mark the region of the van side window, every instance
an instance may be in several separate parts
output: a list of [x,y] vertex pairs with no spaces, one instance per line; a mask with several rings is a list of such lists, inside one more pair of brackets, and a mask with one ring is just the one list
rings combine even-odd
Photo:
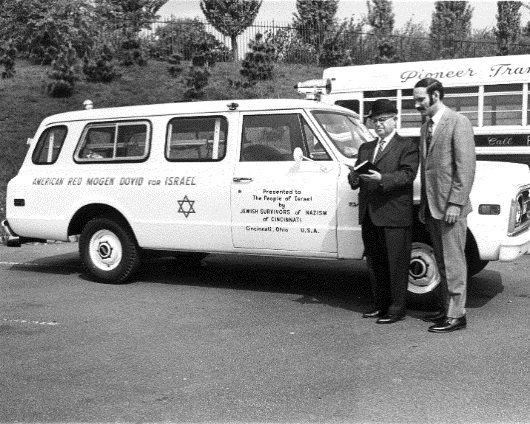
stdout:
[[34,164],[53,164],[57,159],[67,134],[67,126],[55,126],[47,129],[42,133],[32,154],[32,160]]
[[166,142],[165,155],[167,160],[172,161],[218,161],[224,159],[226,152],[226,145],[228,125],[225,117],[215,116],[207,116],[209,117],[189,118],[174,118],[169,122]]
[[293,152],[296,147],[304,149],[302,129],[298,114],[280,114],[276,115],[248,115],[244,117],[241,152],[240,161],[293,161]]
[[86,127],[82,137],[81,142],[76,150],[75,157],[76,161],[81,162],[131,161],[140,161],[146,159],[149,153],[150,135],[150,125],[146,122],[119,122],[115,123],[90,124]]
[[302,117],[302,122],[304,137],[306,142],[307,148],[307,153],[304,149],[304,154],[309,153],[309,158],[316,161],[328,161],[332,159],[325,149],[322,144],[316,136],[305,120]]

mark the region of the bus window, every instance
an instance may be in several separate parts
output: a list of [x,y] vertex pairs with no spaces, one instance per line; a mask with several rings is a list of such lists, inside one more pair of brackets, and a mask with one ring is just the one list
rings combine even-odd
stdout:
[[415,107],[415,103],[413,99],[413,89],[402,89],[401,113],[400,118],[401,121],[400,128],[418,128],[422,125],[422,121],[421,116]]
[[500,85],[484,86],[484,120],[483,125],[522,125],[522,93],[523,89],[522,84],[504,84]]
[[344,107],[357,113],[359,113],[359,109],[360,103],[358,100],[337,100],[334,104],[339,106]]
[[445,90],[444,103],[449,107],[456,111],[460,112],[468,118],[474,126],[478,126],[478,109],[479,105],[478,86],[466,86],[464,87],[446,87]]

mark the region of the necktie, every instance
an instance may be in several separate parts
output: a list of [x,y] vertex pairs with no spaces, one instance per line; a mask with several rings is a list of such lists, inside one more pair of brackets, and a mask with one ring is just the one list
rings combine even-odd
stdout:
[[433,133],[433,125],[434,123],[431,118],[429,120],[427,128],[426,141],[425,139],[426,145],[426,153],[428,152],[430,144],[431,144]]
[[385,143],[385,140],[383,139],[379,139],[378,143],[377,148],[378,149],[374,157],[374,158],[373,162],[375,163],[379,160],[382,155]]

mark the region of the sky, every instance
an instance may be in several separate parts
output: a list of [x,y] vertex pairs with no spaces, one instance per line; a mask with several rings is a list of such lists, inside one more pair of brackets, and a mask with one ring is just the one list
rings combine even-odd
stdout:
[[[395,15],[395,29],[401,29],[411,17],[414,23],[423,23],[426,29],[430,27],[431,17],[434,10],[434,1],[419,0],[415,1],[405,0],[393,0],[393,7]],[[255,22],[264,21],[274,21],[278,23],[291,23],[295,9],[296,0],[264,0]],[[469,4],[474,8],[472,23],[472,29],[480,29],[491,28],[496,25],[497,1],[470,0]],[[170,0],[160,9],[159,14],[164,17],[172,16],[192,18],[196,17],[204,18],[199,6],[200,0]],[[366,0],[339,0],[339,6],[336,18],[340,20],[354,16],[356,21],[367,14]],[[530,19],[530,14],[527,8],[522,7],[520,11],[522,16],[521,22],[524,26]]]

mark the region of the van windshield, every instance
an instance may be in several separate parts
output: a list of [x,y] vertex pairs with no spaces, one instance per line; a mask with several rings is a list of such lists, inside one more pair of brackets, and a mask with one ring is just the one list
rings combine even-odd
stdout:
[[356,157],[360,145],[373,139],[373,137],[362,123],[353,116],[341,113],[328,111],[315,110],[311,112],[315,118],[333,143],[342,154],[349,158]]

